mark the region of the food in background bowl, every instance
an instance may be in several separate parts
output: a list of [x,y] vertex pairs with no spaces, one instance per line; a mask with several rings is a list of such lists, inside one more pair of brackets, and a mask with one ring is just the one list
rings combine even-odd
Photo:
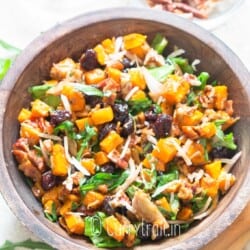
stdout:
[[197,72],[198,58],[191,63],[183,55],[185,51],[177,48],[171,53],[166,53],[167,39],[158,33],[150,44],[145,34],[132,33],[117,37],[107,38],[84,52],[76,62],[69,57],[54,63],[50,71],[50,79],[29,88],[33,100],[28,107],[22,108],[18,116],[20,124],[20,137],[13,146],[13,152],[19,164],[19,168],[30,181],[34,195],[41,201],[45,216],[53,222],[57,221],[70,234],[85,235],[98,247],[130,247],[145,241],[153,241],[174,236],[170,226],[178,227],[179,234],[186,231],[194,221],[203,219],[216,209],[219,198],[225,194],[235,182],[235,176],[229,172],[242,153],[237,152],[233,132],[226,132],[239,118],[233,116],[233,101],[228,98],[228,92],[226,84],[210,80],[209,72]]

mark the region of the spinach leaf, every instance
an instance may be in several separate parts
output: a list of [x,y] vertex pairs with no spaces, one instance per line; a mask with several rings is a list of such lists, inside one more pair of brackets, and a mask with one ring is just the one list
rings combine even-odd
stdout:
[[79,160],[80,159],[82,155],[84,150],[87,148],[88,148],[90,142],[92,138],[96,136],[97,134],[96,129],[95,131],[94,127],[89,126],[86,122],[85,126],[85,130],[82,133],[78,134],[77,134],[75,139],[80,140],[81,140],[79,152],[78,150],[76,158]]
[[158,67],[156,67],[148,69],[149,73],[157,80],[160,82],[164,82],[167,78],[169,74],[174,73],[172,72],[176,69],[175,68],[174,64],[168,61],[168,63],[162,66]]
[[202,193],[202,194],[197,195],[192,198],[191,203],[192,209],[194,213],[196,213],[200,211],[205,205],[207,201],[208,197],[206,194]]
[[96,96],[103,97],[104,95],[104,93],[100,90],[97,88],[92,86],[79,83],[74,83],[74,88],[83,93],[89,96]]
[[84,223],[85,221],[85,228],[84,235],[89,237],[93,244],[98,247],[103,248],[107,248],[122,247],[123,243],[117,241],[109,236],[106,232],[103,227],[103,221],[106,217],[105,213],[99,212],[94,215],[95,216],[91,216],[85,217]]
[[128,101],[129,109],[129,113],[133,115],[136,115],[141,112],[144,112],[149,109],[152,105],[152,101],[150,99],[146,98],[143,99],[131,101]]
[[65,121],[64,121],[54,128],[54,134],[56,134],[56,135],[61,132],[66,134],[68,136],[72,138],[75,136],[74,125],[71,121],[67,120]]
[[124,183],[124,181],[128,178],[129,174],[129,173],[125,171],[121,174],[102,173],[100,172],[94,175],[83,184],[80,188],[81,193],[83,193],[90,190],[95,190],[100,185],[105,184],[108,186],[108,190],[111,191],[118,187],[119,186]]
[[168,41],[162,34],[158,33],[157,33],[152,42],[151,47],[154,49],[159,53],[157,54],[162,54],[168,43]]
[[206,161],[209,161],[209,155],[207,149],[207,139],[203,138],[200,139],[200,144],[203,146],[204,150],[204,157]]
[[144,178],[143,181],[143,187],[144,185],[143,189],[146,191],[149,191],[155,188],[157,180],[157,173],[155,169],[143,169],[143,176],[145,176],[148,178]]
[[6,240],[4,244],[1,247],[0,245],[0,250],[14,250],[15,248],[24,247],[22,248],[33,249],[40,249],[47,250],[51,250],[55,249],[53,248],[47,244],[43,242],[34,241],[30,239],[20,242],[13,242]]
[[179,173],[177,169],[174,169],[169,172],[170,173],[164,174],[162,175],[157,177],[158,184],[157,187],[163,186],[163,185],[167,184],[167,183],[178,179],[179,177]]
[[174,63],[178,65],[181,69],[183,73],[188,73],[193,74],[193,69],[191,65],[189,63],[188,59],[181,57],[172,57],[168,59],[170,60]]
[[169,200],[170,202],[170,204],[172,212],[170,215],[171,216],[170,219],[172,220],[176,220],[178,211],[179,211],[180,207],[180,202],[178,197],[175,193],[175,195],[171,195]]

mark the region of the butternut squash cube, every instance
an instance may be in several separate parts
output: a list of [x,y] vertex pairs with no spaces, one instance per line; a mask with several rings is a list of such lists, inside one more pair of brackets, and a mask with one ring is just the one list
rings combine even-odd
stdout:
[[209,176],[208,176],[201,178],[201,182],[200,184],[202,188],[203,188],[207,195],[213,198],[218,194],[219,184],[216,180]]
[[132,101],[144,99],[146,98],[146,95],[144,91],[143,90],[139,90],[134,94],[133,95],[131,98]]
[[133,33],[126,35],[123,37],[124,45],[125,49],[127,50],[142,46],[145,43],[147,36],[137,33]]
[[119,222],[117,218],[113,216],[108,216],[110,217],[105,218],[103,222],[103,226],[105,230],[109,236],[115,239],[119,242],[120,242],[124,239],[125,235],[125,227]]
[[138,87],[142,90],[144,90],[146,87],[146,82],[144,77],[140,69],[130,69],[128,73],[129,73],[130,77],[130,80],[133,86],[137,86]]
[[167,199],[165,198],[167,197],[163,197],[155,201],[156,205],[163,208],[164,209],[168,212],[171,212],[172,210],[170,205]]
[[38,143],[40,138],[39,136],[39,132],[41,132],[37,129],[39,128],[34,128],[31,126],[29,126],[23,123],[22,125],[21,123],[20,133],[20,137],[27,138],[30,145],[34,145]]
[[209,164],[206,164],[204,167],[205,172],[209,174],[212,178],[217,179],[220,175],[222,168],[222,166],[221,161],[215,161]]
[[221,110],[223,110],[225,106],[225,101],[226,101],[228,97],[228,93],[227,86],[223,85],[221,86],[216,86],[214,87],[215,93],[215,101],[214,105],[216,109]]
[[20,123],[26,120],[29,120],[31,117],[31,111],[25,108],[22,108],[20,112],[19,111],[18,120]]
[[118,146],[122,144],[124,140],[119,134],[114,131],[111,131],[100,143],[101,150],[107,153],[111,152],[114,149]]
[[165,89],[163,96],[166,98],[167,102],[173,105],[181,102],[186,96],[189,93],[190,87],[189,83],[185,80],[180,77],[181,76],[174,75],[170,75],[167,79],[165,85],[164,83]]
[[121,78],[121,74],[122,72],[118,69],[110,67],[108,67],[106,68],[107,76],[115,81],[115,82],[120,83]]
[[202,126],[197,126],[196,129],[201,137],[209,139],[209,138],[213,137],[216,133],[216,127],[214,123],[213,122],[209,122],[207,123],[200,125]]
[[92,158],[84,158],[86,159],[82,159],[81,164],[84,168],[88,170],[89,173],[93,175],[94,174],[95,174],[96,165],[94,159]]
[[182,220],[186,221],[192,218],[193,214],[193,212],[191,208],[187,207],[184,207],[178,212],[177,217],[178,220]]
[[67,213],[63,216],[65,220],[65,222],[70,233],[76,234],[79,235],[83,235],[85,226],[84,221],[79,214],[69,213]]
[[105,196],[97,192],[93,191],[88,191],[84,197],[83,200],[83,204],[88,208],[86,209],[94,210],[98,209],[102,204],[104,200]]
[[191,159],[193,165],[201,165],[205,163],[206,163],[205,155],[205,151],[202,145],[197,143],[192,143],[188,149],[187,154],[190,159]]
[[167,163],[174,159],[175,155],[176,157],[177,152],[176,148],[173,143],[173,140],[177,143],[179,144],[179,141],[175,138],[171,137],[167,137],[169,138],[160,139],[157,144],[155,148],[152,153],[152,155],[164,163]]
[[100,44],[99,44],[95,47],[94,48],[95,53],[96,51],[97,61],[98,61],[100,65],[105,65],[106,56],[107,56],[105,52],[105,51],[104,47]]
[[95,163],[100,166],[108,162],[109,162],[109,160],[106,153],[102,151],[100,151],[96,153],[94,157]]
[[97,68],[95,69],[94,69],[90,71],[85,72],[85,80],[86,84],[96,84],[100,82],[106,78],[106,74],[104,70]]
[[109,106],[107,107],[95,110],[91,113],[91,119],[94,125],[97,125],[104,124],[104,123],[112,121],[114,117],[114,114],[112,108]]
[[34,100],[36,101],[31,102],[31,113],[32,117],[47,117],[49,114],[50,109],[51,111],[51,107],[44,102],[38,99]]
[[54,144],[52,147],[51,164],[52,173],[56,176],[66,176],[68,172],[69,163],[68,162],[65,155],[64,147],[60,144]]
[[93,123],[91,119],[92,118],[86,117],[85,118],[77,119],[75,122],[79,130],[82,131],[85,129],[86,124],[91,125],[93,125]]
[[106,53],[109,54],[114,53],[115,47],[114,40],[112,40],[108,38],[108,39],[103,40],[101,43],[101,44],[103,47]]

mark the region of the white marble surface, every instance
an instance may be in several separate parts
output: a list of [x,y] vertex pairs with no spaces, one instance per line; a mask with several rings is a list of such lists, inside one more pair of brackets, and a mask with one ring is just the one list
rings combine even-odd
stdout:
[[[37,36],[42,32],[48,29],[58,23],[79,14],[96,9],[118,6],[133,5],[138,1],[134,0],[61,0],[9,0],[7,1],[1,1],[0,30],[0,38],[20,48],[24,48]],[[232,13],[225,22],[211,31],[217,36],[237,54],[249,70],[250,68],[250,30],[249,26],[250,20],[250,0],[245,0],[241,7]],[[36,239],[37,238],[25,229],[12,213],[6,204],[0,194],[0,246],[7,240],[18,241],[30,238]],[[246,249],[250,249],[249,245]],[[4,185],[2,182],[0,185]]]

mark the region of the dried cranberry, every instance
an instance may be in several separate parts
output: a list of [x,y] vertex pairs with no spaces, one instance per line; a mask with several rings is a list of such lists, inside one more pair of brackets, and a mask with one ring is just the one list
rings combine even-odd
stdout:
[[98,67],[98,63],[96,53],[93,49],[88,49],[85,53],[80,59],[80,65],[81,65],[83,69],[87,70],[91,70],[96,68]]
[[110,201],[112,200],[112,197],[108,196],[104,199],[102,207],[104,213],[106,213],[108,215],[113,215],[115,213],[115,209],[110,205]]
[[146,120],[150,122],[152,122],[153,120],[153,122],[157,120],[158,115],[151,110],[147,111],[144,113],[145,117]]
[[133,118],[129,116],[127,120],[125,122],[122,127],[121,134],[123,137],[127,137],[134,132],[134,122]]
[[85,100],[88,105],[92,108],[93,108],[98,104],[102,102],[102,98],[97,96],[93,96],[85,95]]
[[56,110],[52,112],[50,116],[50,123],[55,126],[61,123],[66,120],[69,120],[71,118],[71,114],[68,111],[64,110]]
[[210,157],[213,159],[218,158],[232,158],[236,152],[235,150],[232,150],[225,147],[215,147],[217,148],[213,148],[210,153]]
[[46,191],[50,189],[56,185],[56,176],[53,175],[51,171],[48,171],[42,174],[41,184],[43,189],[46,190]]
[[113,105],[114,117],[114,121],[118,122],[119,121],[123,123],[128,117],[128,105],[125,103],[116,103]]
[[114,173],[115,171],[115,165],[112,163],[107,163],[103,165],[102,165],[100,169],[101,169],[101,172],[108,173]]
[[152,125],[152,127],[157,139],[164,137],[166,137],[169,133],[171,129],[172,123],[172,117],[169,115],[163,114],[159,114],[156,120]]
[[100,130],[99,135],[99,139],[100,141],[104,139],[108,134],[109,132],[116,129],[116,124],[112,123],[108,123],[104,125]]

